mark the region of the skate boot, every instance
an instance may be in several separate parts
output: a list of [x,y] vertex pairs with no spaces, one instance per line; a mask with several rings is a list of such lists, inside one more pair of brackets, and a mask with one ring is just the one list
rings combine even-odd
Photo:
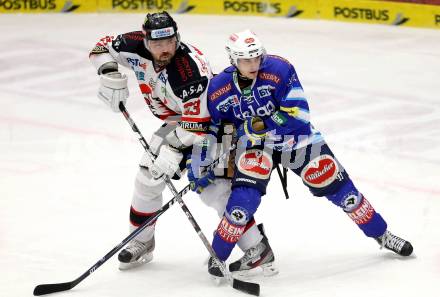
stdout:
[[134,239],[128,244],[126,248],[121,251],[118,256],[118,259],[120,263],[119,270],[125,270],[133,268],[149,262],[153,259],[153,253],[155,246],[155,241],[154,236],[150,241],[144,242]]
[[407,256],[411,255],[413,251],[413,247],[410,242],[403,239],[393,234],[387,230],[386,230],[384,234],[382,236],[375,238],[377,242],[381,245],[381,248],[385,247],[385,248],[390,250],[402,256]]
[[210,257],[208,261],[208,272],[210,275],[215,284],[220,285],[222,282],[224,278],[224,276],[220,268],[220,264],[211,257]]
[[258,228],[263,236],[263,239],[259,243],[245,251],[245,253],[243,257],[229,265],[229,270],[235,275],[242,277],[249,277],[256,276],[261,273],[265,276],[271,276],[276,274],[279,272],[274,263],[275,258],[272,250],[269,244],[267,236],[265,234],[262,224],[258,224]]

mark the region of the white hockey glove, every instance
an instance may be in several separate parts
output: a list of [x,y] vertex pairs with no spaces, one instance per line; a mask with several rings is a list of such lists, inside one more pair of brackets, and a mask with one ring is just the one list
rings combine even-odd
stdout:
[[155,179],[161,178],[164,174],[171,177],[176,173],[179,168],[179,165],[183,157],[182,153],[171,147],[167,145],[163,145],[160,149],[160,151],[157,157],[154,162],[150,168],[150,172]]
[[127,86],[127,76],[118,72],[112,72],[100,75],[100,85],[98,93],[98,97],[108,105],[115,112],[119,112],[119,103],[122,102],[125,104],[129,95],[129,92]]

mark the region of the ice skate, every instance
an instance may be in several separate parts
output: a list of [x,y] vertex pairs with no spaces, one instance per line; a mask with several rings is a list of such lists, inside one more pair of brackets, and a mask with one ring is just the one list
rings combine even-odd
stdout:
[[403,239],[393,234],[387,230],[386,230],[384,234],[376,239],[376,240],[381,246],[381,248],[385,247],[385,248],[390,250],[402,256],[409,256],[411,255],[413,251],[413,247],[410,242]]
[[120,252],[118,256],[118,259],[120,263],[119,270],[127,270],[147,263],[153,260],[153,253],[155,246],[155,241],[154,236],[152,239],[146,242],[142,242],[135,239],[129,243],[127,247]]
[[221,283],[224,278],[224,276],[220,268],[220,264],[211,257],[210,256],[208,263],[208,272],[210,275],[213,281],[218,285]]
[[245,251],[245,253],[243,257],[229,265],[229,270],[236,276],[243,278],[247,278],[262,275],[266,277],[275,275],[279,272],[274,263],[275,258],[272,250],[269,244],[268,239],[265,234],[262,224],[258,224],[258,228],[263,236],[263,239],[259,243]]

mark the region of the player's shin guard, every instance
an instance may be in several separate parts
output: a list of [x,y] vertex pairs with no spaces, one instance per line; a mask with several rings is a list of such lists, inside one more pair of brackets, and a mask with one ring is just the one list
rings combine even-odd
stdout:
[[236,244],[245,230],[245,225],[241,225],[233,224],[225,215],[221,221],[217,228],[217,230],[214,236],[213,242],[212,246],[220,260],[224,261],[228,258]]
[[370,202],[358,191],[350,180],[349,180],[335,193],[326,197],[335,204],[343,209],[347,214],[368,237],[376,238],[384,234],[387,227],[386,223],[380,214],[376,212]]

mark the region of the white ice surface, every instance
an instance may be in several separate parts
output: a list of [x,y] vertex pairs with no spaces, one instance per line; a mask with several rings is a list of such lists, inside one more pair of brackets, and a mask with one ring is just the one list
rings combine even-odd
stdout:
[[[269,52],[284,56],[293,62],[309,98],[313,124],[324,133],[328,142],[359,188],[388,222],[391,231],[412,241],[416,257],[403,259],[380,249],[374,241],[366,237],[343,213],[324,198],[314,198],[293,174],[289,176],[290,200],[286,201],[275,174],[256,217],[265,223],[281,274],[272,278],[260,279],[262,296],[275,297],[336,296],[341,297],[440,296],[440,31],[431,30],[273,18],[176,15],[182,37],[206,52],[215,71],[221,71],[228,63],[224,50],[224,42],[229,33],[250,27],[259,34]],[[140,14],[89,15],[0,15],[0,296],[30,296],[36,284],[70,281],[78,277],[127,236],[127,222],[133,182],[142,148],[121,115],[113,113],[96,98],[98,79],[88,60],[88,52],[100,37],[108,33],[119,33],[138,29],[144,16]],[[226,286],[217,287],[210,281],[203,263],[208,254],[180,208],[176,204],[162,216],[157,226],[157,245],[154,262],[134,271],[119,272],[115,256],[75,288],[58,296],[160,296],[217,297],[245,295]],[[131,95],[128,108],[144,135],[149,136],[160,123],[147,111],[136,85],[134,77],[130,72]],[[209,239],[218,221],[215,211],[206,208],[193,193],[183,197]],[[230,259],[235,259],[241,254],[235,250]],[[186,181],[175,183],[181,189]],[[171,197],[167,191],[165,201]]]

